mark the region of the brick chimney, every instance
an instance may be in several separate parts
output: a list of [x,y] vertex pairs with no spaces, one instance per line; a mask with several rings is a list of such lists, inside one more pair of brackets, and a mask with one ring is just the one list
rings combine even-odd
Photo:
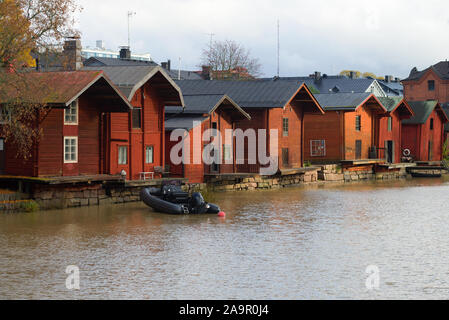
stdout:
[[210,66],[202,66],[202,70],[201,75],[204,80],[211,80],[211,70]]
[[124,47],[121,47],[120,54],[120,59],[130,60],[131,58],[131,52],[130,47],[126,46],[122,46]]
[[74,37],[69,37],[65,42],[63,47],[63,51],[65,59],[64,64],[64,69],[70,71],[74,71],[81,70],[83,67],[81,52],[82,48],[80,37],[76,36]]
[[393,76],[389,75],[388,75],[386,76],[385,77],[385,82],[389,83],[393,82],[393,78],[394,80]]

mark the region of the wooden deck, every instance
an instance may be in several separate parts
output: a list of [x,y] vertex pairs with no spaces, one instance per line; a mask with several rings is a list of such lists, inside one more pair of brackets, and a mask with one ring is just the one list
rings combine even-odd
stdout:
[[359,166],[370,165],[381,164],[385,163],[385,159],[359,159],[355,160],[340,160],[341,164],[345,165],[354,166]]

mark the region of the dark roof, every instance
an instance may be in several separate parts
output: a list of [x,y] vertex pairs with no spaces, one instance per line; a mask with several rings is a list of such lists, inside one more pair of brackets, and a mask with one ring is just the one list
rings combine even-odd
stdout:
[[95,84],[99,85],[98,89],[95,93],[101,93],[104,99],[108,98],[108,103],[116,106],[122,111],[126,111],[133,108],[128,100],[106,75],[101,71],[67,71],[65,72],[32,72],[18,75],[14,80],[17,84],[23,80],[24,84],[23,88],[19,88],[15,85],[11,88],[4,88],[0,92],[6,95],[5,97],[0,97],[0,101],[8,101],[8,99],[17,99],[24,102],[39,103],[45,102],[46,104],[68,106],[90,88]]
[[414,112],[415,116],[409,119],[403,121],[404,124],[422,124],[426,123],[429,117],[437,106],[439,106],[438,101],[432,100],[428,100],[430,101],[408,101],[408,103],[411,108]]
[[100,57],[91,57],[83,62],[84,66],[93,66],[97,67],[108,66],[157,66],[156,62],[150,61],[146,61],[127,59],[112,58]]
[[418,71],[416,67],[411,70],[409,77],[402,81],[418,80],[423,76],[430,70],[432,70],[442,79],[449,79],[449,61],[442,61],[428,68],[421,71]]
[[378,82],[382,87],[387,94],[387,95],[392,92],[393,93],[397,96],[402,96],[403,94],[404,89],[402,84],[399,82],[388,82],[380,80],[378,80]]
[[170,131],[179,129],[183,129],[190,130],[194,128],[194,123],[201,123],[209,117],[201,116],[188,116],[184,115],[184,116],[170,118],[166,118],[165,123],[165,129],[166,131]]
[[374,97],[374,95],[370,93],[327,93],[325,94],[314,94],[315,98],[317,99],[319,103],[326,111],[337,110],[346,110],[353,111],[357,109],[361,105],[371,97]]
[[200,80],[175,81],[180,87],[184,95],[229,95],[237,104],[243,108],[283,108],[297,92],[303,83],[300,81],[239,81],[214,80],[210,81]]
[[378,99],[382,104],[387,111],[390,112],[394,111],[398,106],[400,103],[404,101],[405,100],[401,97],[378,97]]
[[310,77],[281,77],[280,80],[294,81],[298,81],[305,82],[309,88],[313,87],[317,89],[320,93],[324,94],[333,92],[336,93],[365,93],[375,80],[373,79],[361,78],[353,79],[343,76],[323,76],[320,80],[316,80]]
[[[138,89],[158,73],[167,81],[172,85],[172,89],[176,90],[181,105],[184,105],[182,94],[178,86],[167,74],[164,69],[158,66],[110,66],[106,67],[84,67],[84,70],[103,70],[108,76],[120,89],[127,97],[130,101]],[[168,89],[160,89],[164,91]]]

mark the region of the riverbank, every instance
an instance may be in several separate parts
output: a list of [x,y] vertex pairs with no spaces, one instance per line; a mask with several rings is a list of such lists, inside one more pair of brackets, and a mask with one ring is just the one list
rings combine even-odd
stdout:
[[[378,181],[390,181],[410,178],[409,169],[417,166],[410,164],[387,165],[366,161],[330,165],[314,166],[299,169],[283,170],[273,176],[263,176],[255,174],[229,174],[217,175],[211,174],[206,176],[204,184],[190,184],[184,179],[180,180],[185,191],[192,192],[199,191],[207,193],[234,192],[239,192],[263,190],[274,190],[299,186],[307,186],[317,184],[344,184],[357,182]],[[63,180],[51,183],[42,183],[30,182],[23,188],[23,180],[19,184],[22,190],[18,192],[5,191],[3,195],[4,199],[0,204],[0,211],[11,212],[60,209],[140,202],[140,190],[145,187],[156,187],[173,180],[167,179],[144,181],[126,181],[115,179],[93,179],[83,180],[79,178],[75,180]],[[422,172],[435,173],[435,170],[425,170]],[[447,174],[445,170],[440,170],[440,174]]]

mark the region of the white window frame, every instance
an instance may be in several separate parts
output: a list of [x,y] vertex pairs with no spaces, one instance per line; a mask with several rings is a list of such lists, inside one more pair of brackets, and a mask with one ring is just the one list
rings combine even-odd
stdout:
[[227,144],[223,144],[223,152],[224,162],[233,160],[232,152],[233,150],[232,145]]
[[[73,164],[78,163],[78,156],[79,152],[78,151],[79,147],[78,142],[78,137],[76,136],[64,136],[63,151],[64,164]],[[75,156],[76,160],[66,160],[66,151],[67,143],[66,145],[67,140],[75,140]],[[71,155],[71,150],[70,153]]]
[[[128,165],[129,155],[129,149],[128,145],[119,145],[117,149],[118,155],[118,162],[117,162],[119,166],[124,166]],[[126,163],[121,163],[120,150],[122,148],[126,148]]]
[[[154,164],[154,146],[152,145],[147,145],[145,148],[145,164]],[[151,162],[147,161],[149,160],[148,157],[148,151],[151,147],[152,151],[152,157]]]
[[[326,146],[326,140],[310,140],[310,153],[311,157],[326,157],[327,153]],[[319,154],[315,153],[314,150],[314,143],[318,143],[321,145],[320,148],[323,152]]]
[[[78,125],[79,121],[79,103],[77,98],[70,106],[69,109],[64,109],[64,125]],[[68,121],[66,120],[67,112],[71,110],[72,110],[73,106],[74,106],[76,111],[75,115],[76,119],[75,121]]]

